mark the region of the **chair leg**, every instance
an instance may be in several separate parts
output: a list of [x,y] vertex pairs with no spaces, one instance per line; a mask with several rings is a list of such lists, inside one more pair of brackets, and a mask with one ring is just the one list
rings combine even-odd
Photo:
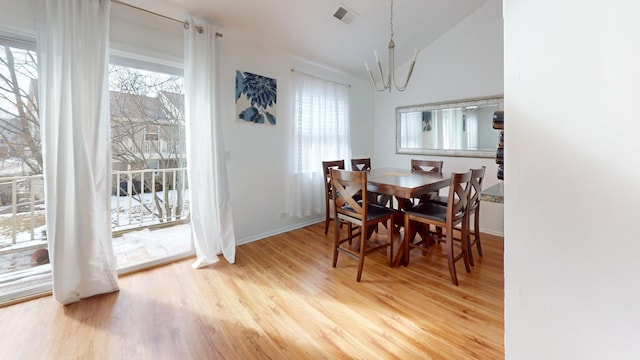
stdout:
[[325,230],[324,232],[325,236],[328,232],[329,224],[333,219],[335,221],[333,217],[332,216],[334,209],[333,201],[329,202],[327,202],[325,206]]
[[348,229],[347,235],[348,239],[348,243],[351,247],[352,244],[353,236],[353,227],[354,225],[350,223],[347,223]]
[[334,230],[334,251],[333,258],[332,267],[335,268],[337,264],[338,254],[338,248],[340,244],[340,236],[341,236],[340,232],[340,228],[339,221],[335,220],[337,221],[334,221],[335,225]]
[[[467,234],[465,238],[466,239],[466,243],[467,251],[469,262],[471,266],[475,266],[475,262],[474,262],[472,250],[474,242],[471,240],[472,232],[467,230]],[[475,237],[475,231],[473,236]]]
[[358,263],[357,282],[361,281],[362,272],[364,263],[366,247],[366,230],[365,232],[364,229],[361,231],[360,240],[360,255]]
[[447,252],[448,264],[451,280],[454,285],[458,286],[458,282],[455,267],[455,260],[453,242],[453,237],[452,230],[447,229],[446,240],[445,240]]
[[463,221],[462,230],[461,237],[460,237],[462,256],[465,267],[466,272],[469,273],[471,272],[470,263],[471,263],[470,258],[470,250],[469,246],[468,241],[464,241],[463,239],[469,239],[469,233],[468,220],[466,225]]
[[[455,266],[455,262],[457,257],[454,253],[453,236],[453,227],[447,227],[446,232],[445,243],[447,251],[448,264],[451,278],[453,284],[457,286],[458,284],[457,276]],[[464,223],[462,227],[462,232],[460,236],[461,242],[461,252],[460,256],[462,257],[467,273],[471,273],[469,258],[468,254],[469,254],[467,243],[468,235],[468,226]]]
[[430,225],[421,223],[419,223],[418,226],[417,234],[419,234],[422,240],[422,255],[425,256],[427,252],[428,242],[430,239]]
[[465,270],[469,273],[471,272],[471,262],[469,259],[471,253],[471,249],[469,246],[469,218],[462,222],[462,227],[460,235],[460,247],[462,250],[462,259],[464,262],[464,266]]
[[[479,222],[479,217],[477,211],[474,215],[474,227],[473,232],[468,231],[467,241],[469,260],[471,266],[475,266],[473,255],[473,245],[476,245],[477,250],[480,257],[483,257],[480,239]],[[471,236],[473,236],[473,240],[471,240]]]
[[436,244],[442,241],[440,240],[444,238],[442,230],[442,227],[436,226],[436,230],[435,233],[436,235],[434,240]]
[[468,256],[469,262],[471,266],[475,266],[474,260],[473,257],[472,249],[471,232],[469,231],[466,237],[466,246],[468,250]]
[[475,236],[474,241],[476,245],[478,253],[480,257],[484,257],[483,256],[480,237],[479,216],[479,207],[474,215],[474,232]]

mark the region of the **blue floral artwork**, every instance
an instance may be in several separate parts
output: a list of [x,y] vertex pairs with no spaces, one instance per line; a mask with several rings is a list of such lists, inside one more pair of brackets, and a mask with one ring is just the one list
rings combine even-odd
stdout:
[[276,117],[275,113],[277,88],[277,80],[247,72],[243,72],[236,70],[236,83],[235,88],[236,110],[238,118],[248,122],[257,123],[265,123],[265,119],[272,125],[276,125]]

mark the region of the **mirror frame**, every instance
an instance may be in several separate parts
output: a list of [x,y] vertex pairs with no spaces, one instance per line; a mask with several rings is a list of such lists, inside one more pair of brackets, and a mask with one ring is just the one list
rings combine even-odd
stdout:
[[498,146],[498,134],[499,130],[496,130],[496,149],[469,150],[449,149],[434,149],[424,148],[420,149],[410,148],[402,148],[400,145],[401,138],[400,134],[401,130],[401,113],[417,112],[437,110],[460,107],[492,104],[499,103],[499,110],[502,110],[504,106],[504,95],[495,95],[493,96],[481,97],[450,101],[398,107],[396,109],[396,154],[427,155],[442,156],[465,157],[492,158],[496,157],[496,150]]

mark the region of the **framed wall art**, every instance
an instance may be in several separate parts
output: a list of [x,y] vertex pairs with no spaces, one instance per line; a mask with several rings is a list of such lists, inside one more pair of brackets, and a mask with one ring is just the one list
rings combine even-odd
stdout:
[[236,102],[236,113],[237,119],[248,122],[261,124],[267,122],[272,125],[276,124],[277,83],[275,79],[247,72],[236,70],[235,100]]

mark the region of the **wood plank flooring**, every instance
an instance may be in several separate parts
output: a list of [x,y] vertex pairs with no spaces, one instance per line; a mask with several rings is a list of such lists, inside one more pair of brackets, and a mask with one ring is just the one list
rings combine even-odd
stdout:
[[237,247],[236,264],[228,264],[222,257],[220,262],[204,269],[193,270],[190,259],[122,277],[119,292],[94,297],[63,307],[49,296],[0,309],[0,359],[392,359],[504,359],[503,338],[503,239],[488,235],[483,236],[484,258],[476,258],[476,265],[468,275],[462,263],[457,264],[460,286],[450,284],[446,260],[438,248],[430,248],[426,256],[414,249],[409,267],[388,268],[384,251],[366,257],[361,284],[356,282],[356,261],[343,255],[339,257],[337,268],[331,268],[333,234],[324,235],[322,223]]

